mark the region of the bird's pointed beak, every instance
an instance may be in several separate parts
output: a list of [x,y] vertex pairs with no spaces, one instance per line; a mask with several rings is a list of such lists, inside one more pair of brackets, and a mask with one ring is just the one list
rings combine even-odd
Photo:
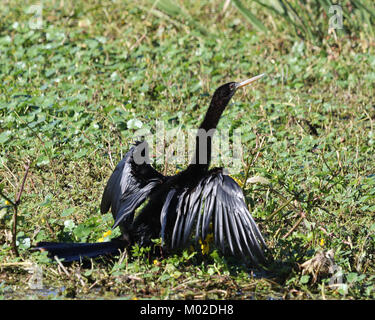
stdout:
[[259,79],[263,77],[264,75],[265,77],[265,73],[261,74],[251,78],[238,83],[236,83],[236,89],[246,86]]

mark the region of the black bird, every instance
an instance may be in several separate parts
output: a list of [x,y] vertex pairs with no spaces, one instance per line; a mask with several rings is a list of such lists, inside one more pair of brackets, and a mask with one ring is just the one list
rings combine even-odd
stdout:
[[[115,252],[129,245],[137,243],[141,246],[152,246],[152,239],[162,238],[163,248],[167,251],[185,247],[189,242],[191,235],[195,232],[195,241],[206,239],[210,228],[213,232],[216,246],[223,252],[249,259],[255,264],[264,263],[265,259],[263,253],[266,246],[262,236],[246,205],[242,190],[232,178],[224,173],[222,168],[209,169],[211,158],[211,140],[220,118],[230,100],[237,90],[262,77],[263,74],[238,83],[232,82],[220,86],[214,93],[208,110],[196,136],[196,148],[194,156],[189,165],[185,170],[173,176],[165,176],[156,171],[149,163],[147,142],[139,142],[131,148],[113,172],[104,191],[100,208],[102,213],[106,213],[110,208],[115,221],[113,227],[120,227],[122,234],[119,238],[106,243],[60,243],[44,242],[37,245],[36,249],[48,251],[51,256],[56,256],[67,261],[79,260],[84,257],[94,257]],[[144,204],[139,214],[134,218],[136,209]]]

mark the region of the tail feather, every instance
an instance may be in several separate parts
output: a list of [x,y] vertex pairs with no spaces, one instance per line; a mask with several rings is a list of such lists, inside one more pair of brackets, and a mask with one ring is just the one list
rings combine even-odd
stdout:
[[117,240],[113,240],[109,242],[93,243],[68,243],[46,242],[42,242],[38,243],[36,247],[33,248],[34,251],[38,250],[43,251],[48,251],[50,257],[56,256],[60,259],[62,259],[66,262],[79,261],[85,258],[91,258],[118,253],[119,249],[124,249],[126,246],[126,242]]

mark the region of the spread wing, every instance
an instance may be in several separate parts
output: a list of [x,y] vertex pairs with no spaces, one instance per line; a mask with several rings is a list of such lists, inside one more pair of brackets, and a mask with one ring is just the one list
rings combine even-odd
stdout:
[[113,228],[117,227],[121,223],[132,223],[134,216],[134,211],[143,203],[153,190],[165,180],[165,177],[154,169],[149,163],[148,154],[148,143],[143,141],[135,144],[127,153],[117,166],[108,181],[103,194],[100,208],[102,213],[107,213],[110,207],[115,220]]
[[163,239],[172,249],[186,246],[195,227],[195,240],[204,240],[209,232],[210,224],[212,224],[212,230],[214,234],[215,244],[220,248],[223,253],[229,250],[231,254],[250,258],[255,263],[264,261],[263,249],[266,245],[260,232],[246,205],[242,190],[232,178],[223,174],[221,170],[211,171],[208,176],[204,177],[194,189],[172,189],[168,194],[161,213],[161,221],[162,229],[161,234]]

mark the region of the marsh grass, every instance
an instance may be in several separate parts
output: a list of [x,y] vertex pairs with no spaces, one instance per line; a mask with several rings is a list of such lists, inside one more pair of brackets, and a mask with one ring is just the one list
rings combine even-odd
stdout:
[[[3,1],[0,6],[0,186],[2,191],[14,200],[24,173],[24,164],[30,161],[31,166],[18,210],[17,240],[20,257],[15,257],[11,252],[12,226],[11,213],[8,208],[1,208],[0,296],[7,299],[28,297],[49,298],[165,298],[264,299],[270,297],[290,299],[370,299],[375,297],[375,242],[374,101],[375,57],[373,36],[360,30],[344,34],[325,34],[320,43],[302,39],[275,19],[263,18],[268,14],[259,6],[257,17],[271,32],[265,34],[256,30],[232,4],[224,10],[222,1],[182,2],[186,15],[168,15],[153,2],[107,1],[53,1],[43,3],[41,29],[30,29],[31,14],[26,10],[33,2]],[[56,263],[49,264],[45,254],[29,252],[30,246],[40,241],[98,241],[114,222],[110,214],[100,215],[98,207],[104,186],[114,167],[133,142],[134,129],[129,129],[129,121],[140,121],[144,127],[154,130],[156,119],[171,125],[195,126],[201,121],[211,92],[223,82],[242,79],[263,72],[269,75],[251,89],[235,97],[219,125],[227,129],[244,128],[242,137],[244,152],[243,171],[234,178],[243,184],[247,202],[265,237],[274,261],[264,274],[219,255],[213,247],[206,256],[198,248],[162,258],[145,248],[135,248],[108,262],[96,261],[88,267],[78,264],[64,267],[66,272]],[[313,275],[304,273],[299,266],[323,251],[334,249],[334,263],[341,271],[344,288],[330,287],[333,274],[322,274],[313,282]],[[31,274],[24,262],[40,265],[43,272],[43,286],[51,291],[29,291]],[[243,183],[254,175],[266,178],[270,184]],[[181,168],[167,166],[167,173],[172,174]],[[324,16],[319,16],[319,23],[326,23]],[[116,229],[108,238],[118,236]],[[160,164],[157,168],[163,172],[166,168]]]

